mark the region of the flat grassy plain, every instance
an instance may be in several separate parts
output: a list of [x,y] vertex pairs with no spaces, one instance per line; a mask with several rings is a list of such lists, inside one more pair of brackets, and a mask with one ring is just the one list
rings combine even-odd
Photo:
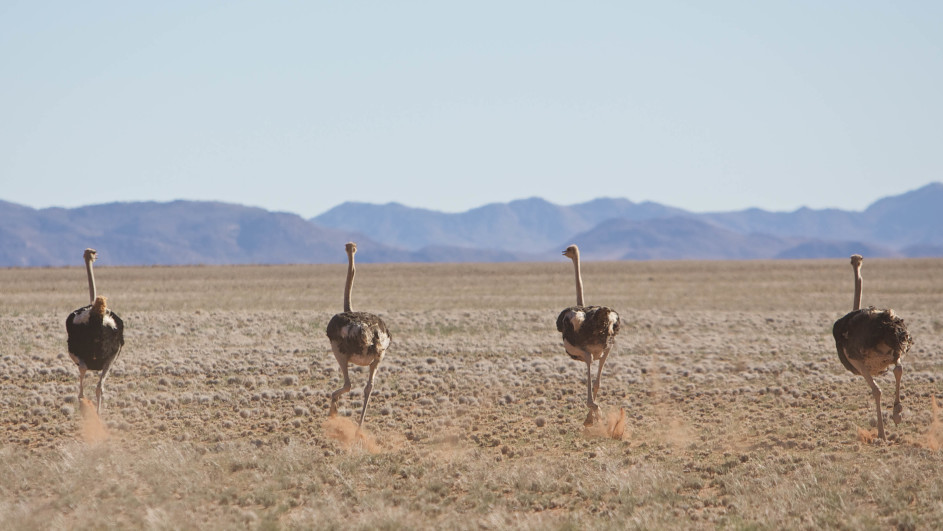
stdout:
[[[943,424],[932,400],[943,396],[943,260],[864,260],[864,304],[894,308],[906,319],[916,344],[904,361],[902,424],[888,423],[888,442],[873,441],[874,405],[864,380],[845,371],[836,356],[830,325],[852,307],[852,270],[847,260],[726,262],[616,262],[583,264],[586,303],[613,306],[623,317],[623,330],[604,370],[599,401],[605,413],[626,412],[626,431],[618,440],[585,428],[585,366],[566,357],[555,325],[556,314],[576,301],[571,263],[563,258],[556,264],[359,265],[352,306],[383,316],[395,338],[379,371],[364,427],[370,439],[350,444],[348,419],[359,411],[366,369],[352,370],[353,392],[341,399],[341,420],[326,424],[330,394],[341,382],[324,330],[330,317],[341,309],[346,265],[115,268],[101,262],[95,272],[99,291],[126,322],[126,345],[108,378],[103,416],[109,437],[90,441],[77,403],[77,370],[66,354],[65,317],[88,300],[84,268],[0,269],[0,529],[136,528],[141,529],[417,528],[492,529],[624,528],[839,529],[943,529]],[[893,375],[879,377],[888,417],[893,399]],[[86,386],[93,397],[97,372]]]

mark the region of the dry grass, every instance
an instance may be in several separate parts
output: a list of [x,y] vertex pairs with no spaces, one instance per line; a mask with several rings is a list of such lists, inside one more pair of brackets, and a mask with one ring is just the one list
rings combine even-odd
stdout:
[[[587,301],[619,309],[627,325],[603,373],[600,402],[611,423],[596,431],[583,429],[586,368],[566,357],[553,323],[559,310],[573,302],[574,292],[568,263],[481,265],[360,265],[353,306],[381,314],[394,333],[394,344],[379,370],[362,434],[354,431],[366,371],[352,370],[353,392],[341,400],[339,418],[328,421],[329,394],[341,383],[323,328],[341,305],[345,266],[98,268],[99,289],[125,321],[127,344],[107,381],[101,437],[95,437],[77,399],[77,371],[65,352],[64,317],[87,300],[84,272],[80,268],[0,271],[0,528],[86,528],[452,528],[943,528],[940,397],[943,362],[943,260],[866,261],[864,303],[893,307],[906,319],[917,342],[904,364],[904,423],[888,426],[889,442],[865,441],[873,426],[873,404],[864,381],[841,368],[830,335],[831,323],[851,307],[851,267],[838,261],[593,263],[583,265]],[[877,380],[890,397],[894,378],[885,376]]]

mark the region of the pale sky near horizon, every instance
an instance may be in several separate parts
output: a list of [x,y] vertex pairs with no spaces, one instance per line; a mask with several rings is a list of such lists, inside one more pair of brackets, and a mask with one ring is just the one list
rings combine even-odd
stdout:
[[391,202],[451,212],[533,196],[566,205],[605,196],[652,201],[696,211],[735,210],[754,206],[771,210],[835,207],[859,211],[882,196],[897,195],[943,178],[943,3],[930,1],[702,1],[254,2],[41,2],[0,0],[0,199],[39,208],[143,200],[218,200],[313,216],[345,201]]

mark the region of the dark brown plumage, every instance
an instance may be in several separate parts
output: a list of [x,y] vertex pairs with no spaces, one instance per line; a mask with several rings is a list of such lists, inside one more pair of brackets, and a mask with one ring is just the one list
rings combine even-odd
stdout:
[[383,320],[376,315],[364,312],[352,312],[351,307],[351,294],[355,271],[354,257],[357,247],[355,243],[350,242],[345,245],[349,263],[344,300],[344,312],[334,315],[327,326],[326,333],[330,341],[334,355],[338,362],[344,379],[343,386],[331,394],[330,416],[336,415],[338,398],[344,393],[350,390],[351,384],[348,373],[348,363],[369,367],[368,381],[364,389],[364,402],[358,425],[362,425],[371,393],[376,370],[392,340],[392,336]]
[[369,365],[371,359],[382,357],[391,336],[384,322],[376,315],[365,312],[342,312],[334,315],[327,326],[326,333],[332,344],[336,342],[341,352],[352,353],[351,356],[363,356],[366,362],[359,365]]
[[862,285],[860,270],[863,260],[860,255],[852,255],[851,260],[855,276],[855,293],[853,310],[835,322],[833,326],[833,333],[839,358],[844,367],[854,374],[862,376],[871,388],[877,411],[878,436],[882,439],[886,439],[881,404],[881,392],[872,377],[882,374],[893,364],[896,384],[895,389],[895,402],[892,417],[896,425],[901,421],[902,406],[900,400],[900,385],[902,374],[901,357],[908,352],[913,343],[904,321],[890,309],[879,310],[873,307],[860,309]]
[[[602,369],[615,342],[615,338],[619,331],[621,322],[617,313],[612,308],[597,306],[584,306],[578,247],[572,244],[562,253],[573,260],[576,278],[577,305],[563,310],[557,318],[557,330],[562,333],[565,350],[572,359],[582,361],[587,364],[587,404],[589,412],[584,424],[590,426],[599,420],[599,409],[595,402],[599,388]],[[599,361],[595,383],[592,377],[592,364],[595,359]]]
[[96,304],[86,306],[73,311],[67,318],[66,323],[68,352],[79,361],[75,362],[87,370],[103,371],[117,356],[124,344],[123,331],[123,321],[117,314],[106,308],[105,303],[105,297],[96,297]]
[[[872,306],[868,308],[855,310],[836,321],[833,327],[833,333],[839,358],[843,365],[854,374],[859,375],[859,370],[851,363],[850,358],[867,364],[870,352],[886,351],[890,355],[885,358],[877,357],[878,363],[873,365],[876,372],[871,372],[872,376],[883,374],[891,364],[897,364],[904,353],[908,352],[913,342],[903,319],[896,315],[893,310],[879,310]],[[888,362],[883,363],[882,359]]]
[[[611,349],[615,341],[615,337],[620,329],[621,322],[617,313],[608,307],[594,306],[573,306],[562,311],[557,318],[557,330],[561,332],[564,340],[572,345],[577,345],[594,351]],[[568,352],[572,359],[583,361],[583,356],[577,353],[576,354]],[[579,329],[575,328],[576,323],[580,323]]]

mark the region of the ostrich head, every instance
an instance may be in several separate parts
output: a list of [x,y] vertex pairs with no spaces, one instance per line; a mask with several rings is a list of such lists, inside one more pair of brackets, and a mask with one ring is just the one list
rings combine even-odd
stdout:
[[571,259],[579,259],[579,251],[578,246],[574,244],[569,246],[561,253]]
[[345,245],[345,249],[348,255],[352,255],[356,253],[357,249],[357,244],[353,242],[349,242]]
[[97,251],[93,249],[89,248],[87,248],[84,252],[84,258],[86,262],[94,262],[97,258]]
[[863,257],[862,256],[858,254],[853,254],[855,255],[851,255],[850,260],[851,265],[856,268],[860,267],[863,261]]
[[580,272],[579,255],[578,247],[574,244],[572,244],[565,249],[562,254],[572,260],[574,266],[576,283],[577,305],[579,306],[583,306],[583,290],[581,276]]

